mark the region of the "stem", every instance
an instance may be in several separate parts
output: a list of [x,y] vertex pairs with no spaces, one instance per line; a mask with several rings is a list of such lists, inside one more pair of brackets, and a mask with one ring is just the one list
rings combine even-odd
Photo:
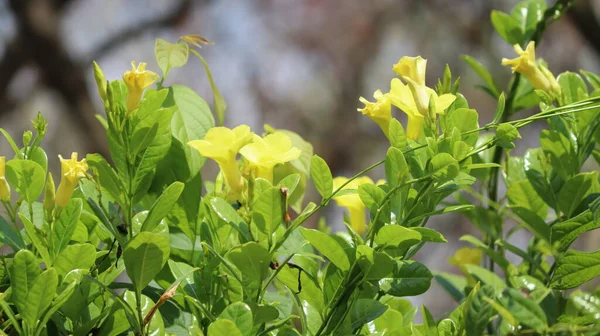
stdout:
[[141,335],[145,335],[146,334],[145,330],[144,321],[144,317],[142,313],[141,294],[141,289],[135,288],[136,302],[138,316],[140,327],[141,325]]

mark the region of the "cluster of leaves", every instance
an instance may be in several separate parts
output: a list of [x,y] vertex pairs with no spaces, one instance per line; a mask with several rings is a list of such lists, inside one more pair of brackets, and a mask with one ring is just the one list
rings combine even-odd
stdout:
[[[148,89],[135,112],[127,109],[128,88],[122,80],[98,81],[107,117],[99,119],[106,128],[111,158],[95,154],[85,156],[90,169],[64,208],[53,206],[54,183],[47,175],[47,156],[40,145],[47,128],[41,115],[34,123],[35,134],[26,131],[21,147],[2,129],[16,155],[6,164],[6,180],[19,197],[3,200],[6,217],[0,217],[0,241],[9,252],[3,255],[0,276],[0,333],[32,335],[164,335],[463,335],[561,333],[598,334],[600,292],[566,291],[580,287],[600,274],[600,251],[589,253],[568,249],[579,236],[600,226],[599,172],[580,172],[590,156],[600,162],[600,151],[595,147],[600,139],[600,77],[583,71],[592,92],[579,74],[565,73],[557,77],[561,96],[551,96],[515,75],[506,95],[485,68],[469,56],[464,59],[485,81],[484,89],[499,101],[493,122],[480,128],[477,111],[471,108],[447,68],[436,89],[438,95],[452,93],[457,97],[438,120],[429,120],[423,136],[415,142],[407,137],[403,126],[393,118],[387,133],[390,145],[385,158],[336,187],[329,167],[298,134],[266,127],[266,133],[284,132],[302,154],[295,160],[275,167],[273,182],[247,174],[243,203],[223,191],[221,175],[213,182],[202,178],[201,170],[206,160],[186,143],[202,139],[216,123],[207,103],[191,89],[178,85],[164,87],[164,79],[173,68],[185,66],[191,53],[202,61],[213,89],[215,114],[222,125],[226,106],[203,58],[190,45],[196,46],[201,37],[188,36],[175,43],[157,40],[155,54],[163,75],[156,90]],[[468,235],[462,239],[475,247],[466,258],[454,257],[464,275],[431,272],[424,264],[411,260],[426,243],[446,243],[446,238],[426,225],[430,217],[451,212],[463,212],[481,232],[481,238]],[[569,1],[559,1],[549,9],[542,0],[526,0],[509,15],[494,11],[491,20],[501,36],[513,45],[538,40],[547,24],[565,10]],[[325,226],[314,230],[301,225],[336,197],[357,195],[370,214],[366,234],[357,233],[347,218],[347,231],[330,234]],[[425,293],[435,278],[457,302],[457,309],[439,321],[422,305],[420,314],[407,298]],[[549,128],[540,133],[540,148],[529,149],[523,157],[508,155],[519,135],[518,129],[540,119],[547,120]],[[346,186],[380,164],[385,166],[385,182],[365,183],[351,189]],[[511,235],[521,229],[532,234],[525,250],[508,242]],[[303,196],[310,180],[321,196],[319,203],[304,203]],[[540,111],[524,119],[509,120],[519,110],[538,105]],[[497,174],[502,168],[507,194],[498,200]],[[507,251],[523,259],[517,266],[509,261]],[[508,231],[504,226],[509,218],[518,224]],[[485,266],[478,265],[479,254],[486,254]]]

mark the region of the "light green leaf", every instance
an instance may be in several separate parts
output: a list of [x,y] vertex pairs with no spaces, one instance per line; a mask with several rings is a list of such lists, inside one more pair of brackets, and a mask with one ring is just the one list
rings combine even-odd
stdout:
[[385,165],[385,171],[387,183],[392,187],[394,187],[403,183],[410,177],[410,170],[406,160],[401,150],[394,147],[390,147],[387,152],[386,156]]
[[461,55],[461,59],[475,71],[484,82],[488,88],[495,98],[499,97],[501,93],[501,89],[487,69],[479,62],[475,59],[470,56],[466,55]]
[[442,272],[439,272],[434,275],[435,279],[445,291],[452,296],[456,302],[461,302],[464,298],[464,290],[467,285],[467,279],[462,276],[454,274]]
[[224,309],[219,316],[219,319],[226,319],[234,322],[238,329],[242,331],[242,335],[246,336],[250,336],[252,332],[253,322],[253,317],[251,308],[246,303],[240,302],[235,302]]
[[482,335],[490,320],[494,314],[494,311],[492,307],[484,298],[494,299],[496,295],[495,289],[491,286],[483,285],[472,298],[469,302],[468,306],[466,306],[465,317],[465,324],[467,336],[477,336]]
[[558,256],[556,263],[556,267],[551,279],[551,288],[565,290],[575,288],[583,284],[600,275],[600,250],[591,253],[581,252],[573,250],[569,250],[564,255]]
[[593,215],[590,211],[586,211],[581,214],[564,222],[559,223],[552,226],[551,231],[550,242],[553,244],[559,243],[557,247],[559,251],[564,251],[582,234],[589,231],[594,230],[600,227],[600,221],[594,220]]
[[501,302],[514,317],[522,324],[532,328],[539,332],[540,332],[546,328],[548,323],[546,315],[540,306],[532,300],[529,299],[523,296],[520,291],[512,288],[507,288],[502,292]]
[[314,154],[311,160],[310,171],[311,177],[316,188],[322,198],[327,198],[332,194],[333,190],[333,179],[332,174],[326,162],[320,157]]
[[55,295],[58,284],[58,276],[56,270],[53,268],[49,268],[40,274],[35,281],[30,289],[29,289],[25,303],[24,309],[20,311],[22,318],[26,321],[29,326],[35,326],[45,310],[49,307]]
[[561,100],[562,105],[566,105],[578,102],[587,98],[588,88],[583,80],[580,75],[568,71],[561,74],[557,77],[557,81],[561,89]]
[[285,196],[278,187],[269,187],[258,195],[254,201],[253,210],[253,223],[258,229],[261,232],[268,235],[276,231],[279,226],[283,221],[284,217],[284,208]]
[[20,218],[26,232],[33,245],[39,253],[43,260],[47,265],[52,265],[52,260],[48,251],[48,248],[42,240],[40,234],[36,231],[37,229],[31,221],[27,217],[22,214],[19,214],[19,218]]
[[27,296],[29,291],[33,286],[36,279],[37,279],[41,272],[39,264],[33,252],[26,250],[21,250],[16,253],[10,266],[9,271],[11,281],[12,295],[12,300],[19,311],[24,311],[27,303]]
[[521,180],[510,184],[507,191],[507,196],[510,204],[515,207],[521,207],[529,210],[535,213],[538,217],[542,219],[546,218],[548,211],[548,207],[541,197],[537,193],[528,180]]
[[226,103],[220,91],[214,82],[212,74],[207,63],[203,57],[195,50],[191,49],[190,51],[198,57],[202,62],[204,66],[213,94],[213,105],[220,125],[222,126],[224,123],[225,112],[227,107]]
[[141,227],[141,231],[152,231],[167,215],[172,208],[177,202],[184,188],[184,184],[180,182],[174,182],[166,188],[160,196],[156,200],[150,209],[146,218]]
[[0,215],[0,241],[1,243],[10,245],[13,250],[17,251],[24,248],[25,246],[22,235],[21,235],[20,231],[17,231],[14,226],[10,224]]
[[316,249],[338,268],[343,271],[347,271],[350,267],[350,261],[342,246],[334,239],[325,233],[313,229],[299,228],[302,234],[310,243]]
[[527,208],[520,207],[516,206],[512,206],[511,209],[514,212],[523,220],[523,224],[527,229],[531,233],[538,238],[550,242],[550,227],[546,224],[544,220],[537,215],[534,211]]
[[160,271],[169,258],[170,250],[169,240],[168,236],[149,232],[142,232],[128,242],[123,254],[123,258],[126,268],[127,273],[135,286],[140,291],[149,284]]
[[433,229],[428,228],[424,227],[415,227],[411,229],[421,234],[421,241],[425,242],[442,243],[447,243],[447,241],[445,237],[439,232]]
[[389,136],[390,142],[392,146],[401,150],[402,151],[406,149],[407,145],[407,140],[404,129],[400,122],[396,118],[392,118],[389,125]]
[[53,227],[54,239],[54,255],[58,255],[68,244],[74,233],[82,211],[82,199],[73,198],[69,202],[66,207],[62,209]]
[[377,335],[412,335],[411,331],[410,326],[404,325],[404,319],[402,313],[393,309],[387,309],[382,315],[369,324],[369,331],[374,329],[378,332]]
[[85,243],[83,244],[77,244],[69,245],[58,254],[54,262],[53,267],[56,269],[59,279],[74,269],[82,269],[87,271],[94,265],[96,257],[96,248],[91,244]]
[[233,208],[229,203],[223,199],[219,197],[215,197],[210,200],[210,204],[214,212],[224,221],[233,227],[245,239],[244,243],[250,240],[250,235],[248,225]]
[[546,4],[546,0],[525,0],[520,2],[513,8],[511,12],[511,16],[516,22],[520,24],[521,30],[525,38],[529,39],[535,30],[537,26],[538,22],[543,21],[544,12],[547,6]]
[[591,193],[599,191],[598,178],[599,174],[596,170],[595,172],[583,173],[578,174],[566,181],[566,182],[561,189],[559,194],[558,205],[559,210],[563,212],[568,217],[572,217],[575,213],[575,211],[583,200]]
[[552,208],[557,209],[557,202],[558,196],[554,189],[551,185],[549,181],[550,172],[551,168],[546,156],[541,148],[533,148],[527,150],[523,158],[525,175],[540,197]]
[[418,243],[422,240],[422,236],[418,231],[397,225],[384,225],[377,233],[374,242],[379,246],[393,247],[406,248]]
[[241,332],[233,321],[225,319],[220,319],[210,324],[208,328],[208,336],[243,336],[242,332]]
[[550,293],[550,290],[538,279],[532,276],[526,275],[520,276],[513,276],[508,279],[512,287],[519,290],[526,290],[529,294],[538,304],[542,302],[545,297]]
[[95,175],[99,180],[102,187],[113,201],[120,202],[122,201],[122,196],[124,189],[120,180],[119,179],[117,174],[107,161],[99,154],[88,154],[86,157],[86,162],[92,171],[96,171]]
[[459,166],[457,160],[453,158],[450,154],[446,153],[439,153],[432,158],[429,165],[429,172],[434,180],[438,182],[444,182],[450,180],[454,178],[458,175],[459,171]]
[[[474,130],[479,128],[478,119],[478,114],[476,110],[467,108],[459,108],[447,112],[446,117],[446,127],[444,131],[449,134],[455,127],[459,132],[463,133]],[[464,141],[470,146],[474,146],[476,143],[479,136],[479,132],[473,132],[462,136],[463,141]]]
[[550,164],[563,179],[563,180],[567,180],[579,172],[579,160],[577,154],[570,141],[561,133],[557,131],[546,130],[542,130],[540,134],[540,144],[545,154],[550,156]]
[[516,127],[515,128],[512,124],[504,123],[498,126],[496,130],[496,136],[495,134],[496,144],[499,146],[506,149],[514,149],[515,145],[513,141],[522,138],[518,131]]
[[43,168],[36,162],[28,160],[11,160],[6,163],[6,179],[19,195],[21,195],[27,202],[32,203],[39,197],[44,187],[45,181],[45,173]]
[[249,300],[254,300],[262,288],[262,282],[267,276],[271,259],[268,251],[258,244],[254,242],[249,242],[233,249],[225,256],[240,272],[244,295],[245,298]]
[[157,39],[155,43],[155,49],[154,51],[157,62],[165,78],[166,78],[170,70],[175,67],[182,67],[187,63],[189,54],[189,48],[188,44],[183,42],[175,43],[171,43],[162,39]]
[[590,72],[582,70],[580,70],[580,73],[585,77],[588,82],[593,88],[594,89],[600,89],[600,76]]
[[428,290],[431,284],[432,274],[426,266],[417,262],[411,261],[397,261],[396,267],[392,273],[378,281],[379,287],[389,295],[399,297],[420,295]]
[[469,274],[478,280],[481,281],[482,285],[487,285],[493,287],[496,291],[506,288],[506,284],[497,274],[493,273],[486,269],[476,265],[469,264],[465,264],[464,267]]
[[496,10],[491,11],[491,21],[497,33],[507,42],[511,45],[518,44],[522,43],[523,37],[523,33],[519,22],[507,14]]
[[498,101],[494,116],[494,117],[491,123],[494,124],[499,123],[502,118],[502,117],[505,112],[505,96],[503,92],[498,96]]

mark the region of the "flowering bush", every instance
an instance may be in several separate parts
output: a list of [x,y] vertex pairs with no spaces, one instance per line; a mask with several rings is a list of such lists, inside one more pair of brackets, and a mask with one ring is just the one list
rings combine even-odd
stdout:
[[[469,107],[448,67],[434,89],[425,82],[427,60],[420,57],[402,57],[394,67],[389,91],[376,90],[371,101],[361,97],[359,111],[376,122],[391,144],[384,159],[351,177],[333,177],[328,166],[298,134],[265,126],[264,132],[242,125],[231,128],[222,126],[226,105],[204,60],[196,49],[208,42],[198,35],[183,36],[176,44],[157,39],[155,53],[162,77],[134,61],[121,80],[107,81],[97,63],[93,66],[99,94],[107,116],[98,118],[107,131],[110,159],[95,153],[61,160],[61,175],[57,189],[48,168],[48,159],[41,145],[48,125],[39,115],[19,146],[6,131],[1,130],[15,153],[10,161],[0,156],[0,196],[6,215],[0,218],[0,241],[8,252],[2,259],[1,334],[46,335],[316,335],[522,335],[545,334],[595,335],[600,332],[600,294],[579,289],[600,274],[600,252],[583,252],[569,248],[580,235],[600,227],[599,171],[581,172],[586,160],[600,161],[600,93],[600,77],[590,72],[553,74],[535,55],[535,47],[547,26],[565,12],[572,1],[559,0],[548,9],[544,0],[525,0],[509,14],[493,11],[492,22],[499,34],[514,47],[518,57],[501,61],[515,73],[506,92],[479,62],[465,55],[464,59],[483,80],[482,88],[499,102],[492,122],[480,127],[477,111]],[[432,216],[459,211],[469,218],[479,234],[461,237],[474,247],[460,249],[449,260],[462,274],[435,273],[412,258],[426,244],[446,243],[442,234],[425,226]],[[185,66],[191,53],[203,62],[214,93],[216,123],[207,103],[192,90],[182,85],[162,86],[172,68]],[[436,320],[424,305],[419,309],[405,298],[426,293],[434,278],[457,302],[456,310]],[[332,200],[347,210],[346,231],[333,234],[302,225]],[[543,118],[549,127],[540,133],[540,147],[527,149],[524,156],[511,155],[520,129]],[[204,179],[200,171],[207,159],[215,161],[221,170],[215,181]],[[510,244],[509,237],[520,229],[532,234],[527,248]],[[384,165],[386,179],[375,183],[365,174],[378,165]],[[310,182],[322,197],[318,203],[304,202],[304,194]],[[408,116],[405,127],[393,116],[392,105]],[[535,112],[524,119],[511,118],[525,108]],[[518,265],[507,260],[507,252],[519,257]],[[499,182],[506,184],[506,197],[499,195]],[[509,230],[505,225],[509,219],[518,224]]]

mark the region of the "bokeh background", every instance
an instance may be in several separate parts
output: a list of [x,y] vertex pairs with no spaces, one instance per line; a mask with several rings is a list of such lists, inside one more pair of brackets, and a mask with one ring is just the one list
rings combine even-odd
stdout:
[[[512,48],[496,35],[489,21],[491,9],[509,11],[517,0],[247,0],[0,0],[0,125],[18,139],[39,110],[49,119],[49,131],[44,144],[49,156],[51,170],[59,172],[58,154],[65,156],[74,151],[108,153],[103,132],[94,115],[103,112],[93,81],[92,60],[98,61],[108,79],[120,78],[132,60],[147,62],[149,69],[160,72],[152,54],[156,37],[172,41],[185,34],[200,34],[216,43],[200,51],[211,67],[216,83],[227,102],[226,125],[231,127],[244,123],[260,133],[266,121],[274,127],[294,130],[313,144],[315,152],[326,159],[335,175],[351,175],[383,157],[388,145],[384,136],[376,125],[356,111],[359,96],[370,98],[375,89],[387,90],[393,74],[392,65],[405,55],[428,58],[427,83],[432,87],[448,62],[454,75],[462,78],[461,91],[479,112],[481,124],[491,121],[496,102],[474,86],[481,82],[460,59],[460,54],[469,54],[484,64],[506,89],[511,70],[500,65],[500,57],[515,57]],[[595,72],[600,71],[600,1],[580,0],[571,12],[547,31],[538,51],[554,73],[584,69]],[[428,225],[442,231],[450,243],[426,246],[416,257],[435,271],[457,272],[446,260],[459,246],[458,237],[473,230],[461,215],[437,217]],[[172,70],[166,84],[187,84],[212,103],[210,87],[201,63],[193,57],[186,67]],[[437,318],[455,307],[451,299],[435,282],[428,293],[414,299],[414,303],[425,303]],[[542,122],[522,132],[515,153],[521,155],[525,147],[538,145],[538,129],[544,127]],[[340,228],[341,211],[332,206],[323,215],[334,228]],[[7,154],[11,151],[5,140],[0,140],[0,153]],[[529,237],[516,235],[516,244],[525,245]],[[375,170],[371,177],[380,178],[384,172]],[[214,166],[207,164],[207,173],[214,173]],[[395,110],[396,116],[404,121],[402,114]]]

